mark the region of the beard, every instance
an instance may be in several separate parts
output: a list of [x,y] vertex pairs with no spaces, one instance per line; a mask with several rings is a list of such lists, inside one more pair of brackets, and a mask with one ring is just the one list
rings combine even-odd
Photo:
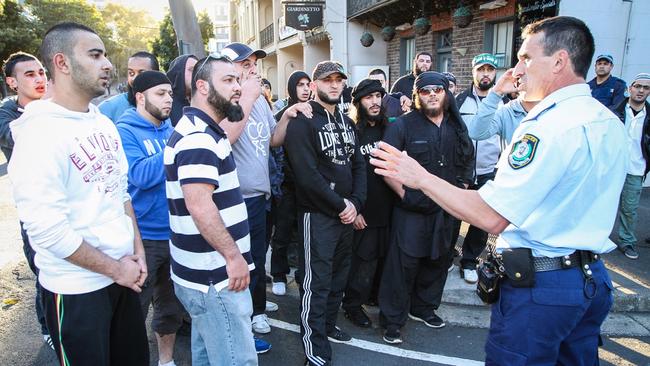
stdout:
[[164,121],[165,120],[169,117],[170,113],[171,112],[163,112],[161,108],[159,108],[152,104],[145,98],[145,109],[149,114],[155,118],[160,121]]
[[233,103],[231,102],[216,91],[216,90],[211,81],[209,84],[210,88],[207,101],[215,110],[219,116],[224,116],[231,122],[237,122],[242,120],[244,116],[243,108],[237,103]]
[[426,116],[434,118],[440,116],[444,111],[448,109],[449,105],[447,95],[441,102],[438,107],[428,107],[426,103],[418,96],[415,104],[417,109]]
[[490,89],[494,86],[495,82],[495,80],[490,80],[489,82],[479,81],[478,84],[478,88],[483,91],[486,91]]
[[94,98],[103,95],[105,92],[105,87],[101,85],[98,79],[92,76],[93,73],[88,71],[80,64],[77,61],[74,57],[70,57],[70,62],[72,67],[72,71],[71,76],[74,83],[79,89],[81,91],[92,98]]
[[317,89],[317,94],[321,102],[331,105],[335,105],[339,103],[341,94],[336,98],[332,98],[325,92],[319,89]]
[[371,115],[367,108],[363,106],[361,106],[362,112],[362,117],[369,121],[375,122],[379,122],[382,120],[383,116],[383,111],[381,106],[379,106],[380,108],[380,112],[375,115]]

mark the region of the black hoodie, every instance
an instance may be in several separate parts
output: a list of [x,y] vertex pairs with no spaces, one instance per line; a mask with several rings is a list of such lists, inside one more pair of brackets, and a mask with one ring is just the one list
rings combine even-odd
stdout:
[[354,125],[337,107],[333,116],[317,102],[311,101],[313,116],[310,120],[300,113],[288,123],[285,145],[295,176],[298,209],[302,212],[319,212],[335,218],[346,208],[344,197],[355,205],[358,213],[366,200],[366,179],[365,162],[361,152]]
[[[290,76],[287,83],[288,93],[288,104],[274,115],[275,119],[279,122],[286,110],[295,104],[300,102],[297,96],[297,92],[296,88],[298,83],[301,79],[306,78],[311,81],[311,79],[308,74],[303,71],[294,71]],[[295,181],[293,172],[288,158],[286,149],[284,148],[282,161],[283,161],[282,167],[283,179],[283,184],[293,186]]]
[[173,97],[173,101],[170,118],[172,124],[174,127],[183,115],[183,108],[190,105],[190,101],[186,98],[185,77],[185,67],[188,59],[191,58],[197,59],[195,55],[182,55],[173,60],[170,65],[166,75],[172,83]]

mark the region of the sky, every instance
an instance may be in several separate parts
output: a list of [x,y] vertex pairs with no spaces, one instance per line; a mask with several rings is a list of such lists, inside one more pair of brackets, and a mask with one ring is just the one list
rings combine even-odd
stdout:
[[[139,8],[148,12],[153,18],[157,20],[161,20],[164,16],[166,8],[168,8],[169,4],[168,0],[109,0],[106,2],[111,2],[118,3],[123,5],[132,7]],[[191,0],[197,13],[201,11],[206,9],[210,4],[212,0]]]

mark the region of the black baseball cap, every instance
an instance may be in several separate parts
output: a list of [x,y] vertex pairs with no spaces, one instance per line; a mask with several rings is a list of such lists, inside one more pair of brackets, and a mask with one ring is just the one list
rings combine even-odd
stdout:
[[256,59],[261,59],[267,56],[266,52],[260,49],[256,50],[251,49],[250,47],[244,44],[235,42],[236,43],[231,43],[222,49],[220,53],[224,56],[228,57],[232,62],[241,62],[249,57],[254,54],[258,58]]

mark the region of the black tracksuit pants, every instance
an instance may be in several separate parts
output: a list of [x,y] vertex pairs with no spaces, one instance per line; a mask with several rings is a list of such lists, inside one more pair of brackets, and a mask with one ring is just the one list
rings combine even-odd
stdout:
[[297,223],[297,211],[295,187],[282,184],[282,196],[276,209],[275,231],[274,231],[271,243],[272,250],[271,257],[271,273],[274,282],[287,282],[287,276],[290,272],[290,268],[288,259],[289,249],[292,239],[292,235]]
[[300,213],[299,232],[302,238],[303,249],[300,253],[299,268],[303,275],[301,290],[301,336],[306,357],[311,365],[330,365],[332,357],[331,349],[327,336],[335,327],[338,313],[349,272],[351,260],[353,236],[353,229],[351,224],[345,225],[341,223],[340,219],[317,213]]
[[379,291],[380,322],[383,327],[390,325],[401,327],[406,323],[409,313],[419,317],[426,316],[433,313],[440,305],[450,263],[452,259],[452,247],[445,255],[433,260],[428,257],[422,258],[412,257],[405,253],[396,243],[392,242],[386,259]]

